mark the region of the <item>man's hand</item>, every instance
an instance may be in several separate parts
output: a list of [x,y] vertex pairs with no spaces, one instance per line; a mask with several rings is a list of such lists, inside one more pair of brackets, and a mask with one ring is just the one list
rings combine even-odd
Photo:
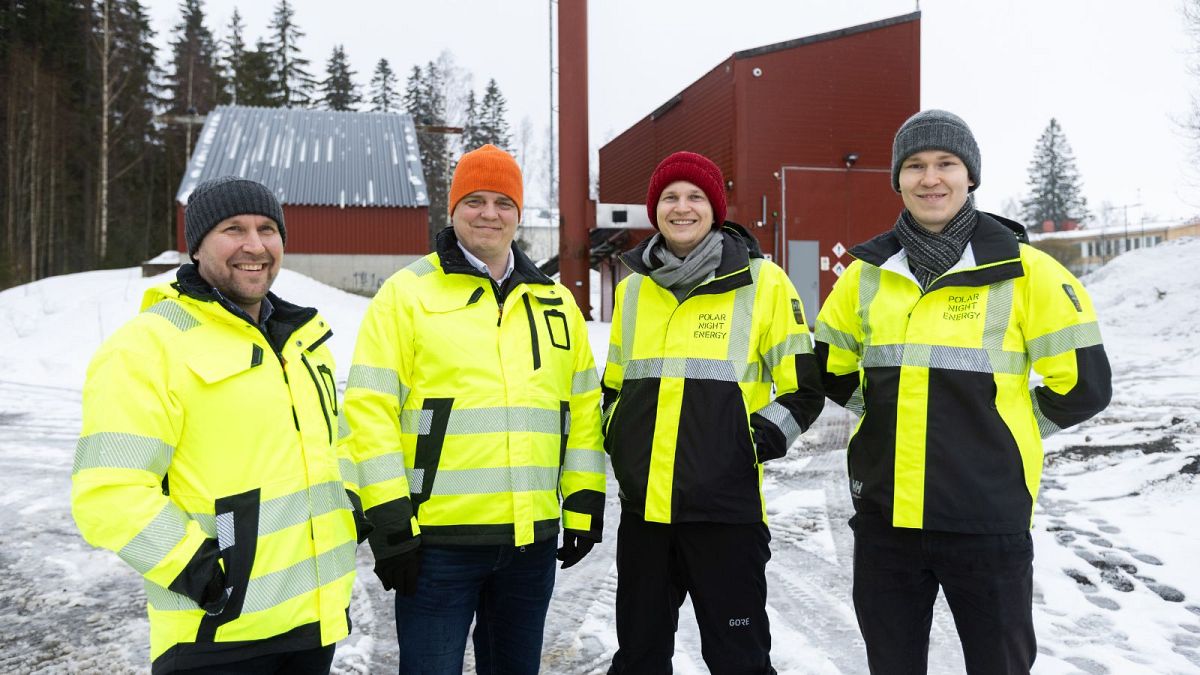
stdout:
[[377,560],[373,570],[382,583],[385,590],[395,589],[399,595],[410,596],[416,593],[417,587],[417,580],[420,568],[420,549],[416,548],[407,552],[394,556]]
[[585,538],[569,531],[564,531],[563,538],[563,545],[557,551],[556,558],[563,563],[559,569],[565,569],[573,566],[586,556],[592,549],[595,542],[590,539]]

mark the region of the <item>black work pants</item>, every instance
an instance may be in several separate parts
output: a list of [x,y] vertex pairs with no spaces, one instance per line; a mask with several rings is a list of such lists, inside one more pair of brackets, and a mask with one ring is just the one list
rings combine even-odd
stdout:
[[940,587],[944,593],[959,634],[968,675],[1027,675],[1037,654],[1032,617],[1032,542],[1029,532],[1014,534],[971,534],[927,531],[892,527],[881,515],[859,514],[850,520],[855,535],[853,600],[872,675],[921,675],[926,673],[933,608]]
[[687,595],[691,596],[700,633],[702,658],[713,675],[760,675],[776,673],[770,664],[770,632],[767,614],[765,566],[770,557],[770,534],[765,524],[684,523],[666,524],[645,522],[641,514],[623,511],[617,537],[617,569],[616,628],[619,648],[608,671],[610,675],[662,675],[671,673],[679,609]]

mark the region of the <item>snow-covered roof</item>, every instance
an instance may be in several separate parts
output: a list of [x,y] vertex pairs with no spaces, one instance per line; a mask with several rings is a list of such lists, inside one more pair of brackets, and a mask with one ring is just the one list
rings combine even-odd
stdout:
[[283,204],[331,206],[415,207],[428,206],[429,200],[418,150],[414,122],[409,114],[350,112],[234,106],[219,106],[208,114],[175,198],[183,205],[197,184],[205,180],[230,174],[259,181],[271,188]]
[[1193,220],[1166,223],[1161,221],[1100,226],[1089,226],[1085,228],[1044,233],[1029,233],[1030,242],[1058,239],[1089,239],[1102,237],[1109,238],[1129,236],[1140,236],[1144,234],[1160,234],[1167,231],[1195,225],[1197,221]]

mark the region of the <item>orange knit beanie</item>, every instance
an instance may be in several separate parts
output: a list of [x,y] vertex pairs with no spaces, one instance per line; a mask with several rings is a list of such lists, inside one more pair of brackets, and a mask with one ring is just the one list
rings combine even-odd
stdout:
[[486,144],[479,148],[464,154],[460,159],[455,169],[449,194],[448,210],[452,214],[459,201],[471,193],[481,190],[491,191],[503,194],[514,201],[518,210],[518,219],[523,206],[523,181],[521,171],[514,158],[504,150],[491,144]]

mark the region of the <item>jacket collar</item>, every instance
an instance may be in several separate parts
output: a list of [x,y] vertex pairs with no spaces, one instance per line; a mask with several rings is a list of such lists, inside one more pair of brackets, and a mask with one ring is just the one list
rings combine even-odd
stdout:
[[[981,286],[1024,275],[1020,261],[1020,243],[1028,243],[1028,238],[1024,227],[1017,222],[979,210],[979,221],[963,256],[973,258],[973,264],[961,269],[952,269],[929,286],[924,292],[929,292],[945,286]],[[866,263],[882,268],[903,250],[893,230],[889,230],[851,249],[850,254]]]
[[[714,274],[714,279],[698,286],[688,296],[718,294],[752,283],[752,278],[749,268],[750,258],[764,258],[758,241],[740,225],[728,220],[723,223],[721,230],[723,239],[721,259]],[[643,256],[653,237],[641,242],[632,249],[620,255],[621,261],[633,272],[648,276],[651,270],[643,261]]]
[[[193,262],[181,266],[177,272],[177,279],[170,285],[179,293],[192,299],[224,310],[231,320],[240,320],[261,329],[262,327],[255,325],[247,314],[214,289],[199,273],[197,267]],[[267,296],[273,307],[273,311],[267,321],[265,335],[278,352],[293,334],[317,315],[316,308],[299,306],[284,300],[272,292],[268,292]]]
[[[446,227],[437,233],[435,241],[435,250],[443,271],[448,274],[463,274],[484,278],[488,277],[469,262],[458,245],[458,239],[452,227]],[[513,253],[514,269],[507,283],[510,288],[521,283],[531,284],[553,285],[554,281],[540,270],[533,261],[514,244],[510,246]]]

